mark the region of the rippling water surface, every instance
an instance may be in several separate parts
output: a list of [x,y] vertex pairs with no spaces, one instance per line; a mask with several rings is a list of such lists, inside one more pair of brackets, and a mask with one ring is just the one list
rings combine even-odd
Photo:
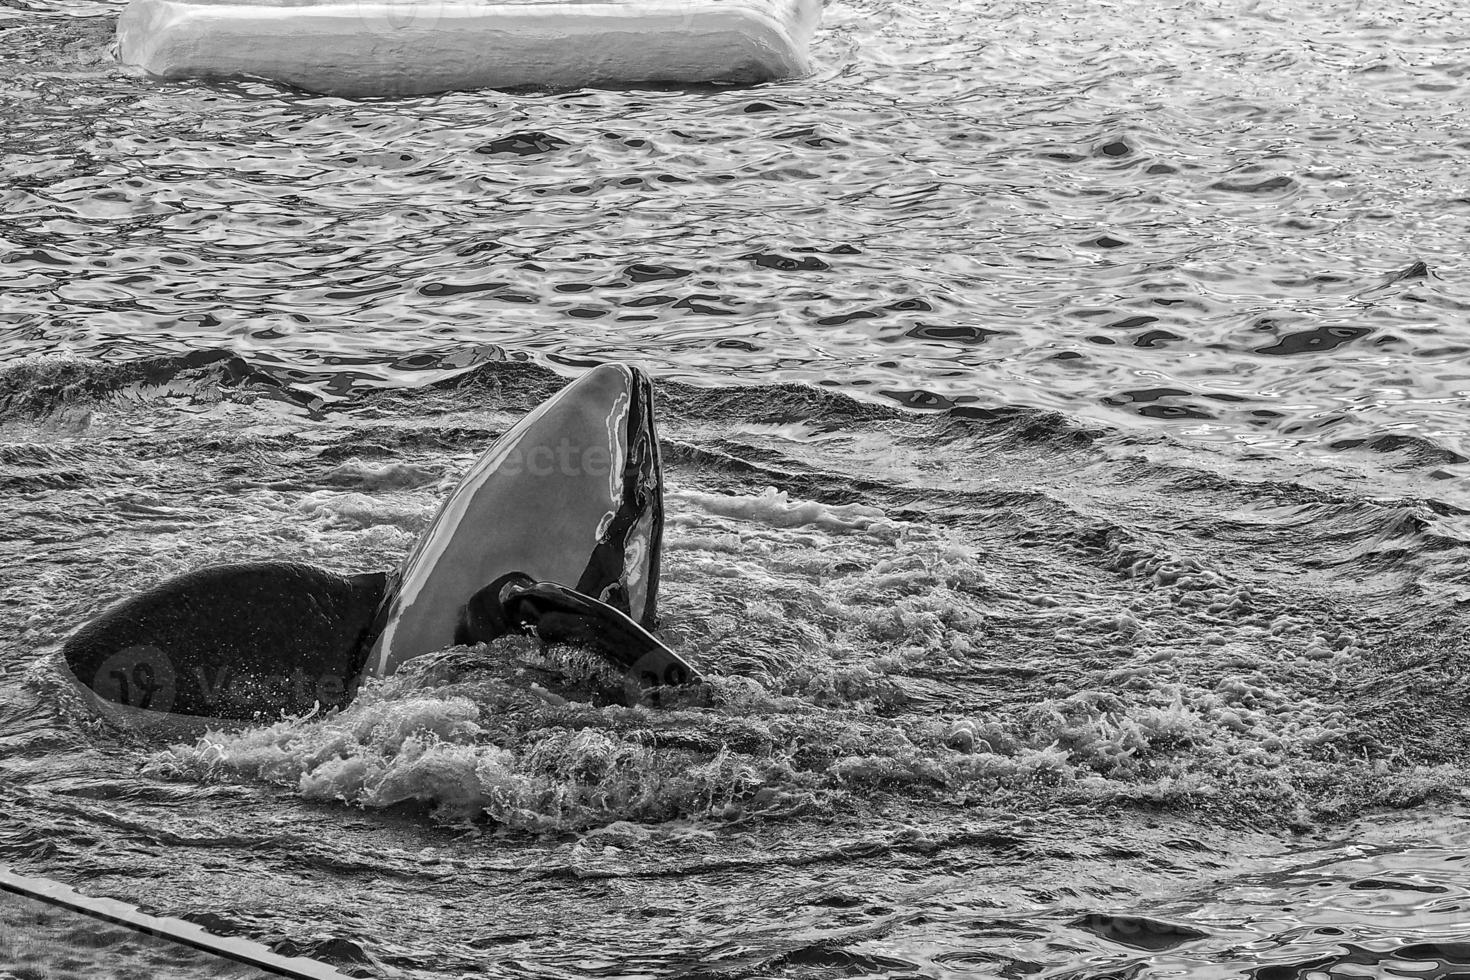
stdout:
[[[1441,976],[1470,970],[1466,831],[1466,400],[1470,33],[1449,3],[829,3],[809,79],[750,88],[456,94],[350,103],[252,82],[156,84],[110,61],[115,5],[0,0],[0,582],[0,861],[371,976],[637,977]],[[206,563],[290,556],[347,572],[398,563],[456,478],[490,440],[582,366],[611,359],[639,363],[657,378],[669,507],[662,636],[715,679],[655,709],[618,703],[617,685],[575,655],[514,642],[445,651],[364,694],[346,713],[209,733],[120,731],[92,717],[59,680],[54,645],[108,603]]]
[[54,348],[108,358],[221,344],[330,398],[361,384],[410,383],[417,372],[474,362],[493,344],[563,363],[633,357],[665,376],[715,383],[727,377],[815,382],[929,408],[953,403],[1042,405],[1123,424],[1155,419],[1193,437],[1341,451],[1408,434],[1462,455],[1466,344],[1462,230],[1470,209],[1466,29],[1449,3],[1026,3],[946,4],[829,3],[814,50],[820,70],[811,78],[748,89],[445,95],[364,103],[314,97],[257,83],[156,85],[130,77],[109,61],[113,5],[5,0],[1,92],[6,351]]

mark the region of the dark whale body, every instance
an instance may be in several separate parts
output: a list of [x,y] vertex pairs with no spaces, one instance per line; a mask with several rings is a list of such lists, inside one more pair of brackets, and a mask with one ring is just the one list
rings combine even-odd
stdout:
[[303,563],[261,562],[207,568],[180,576],[123,602],[78,630],[62,647],[62,657],[76,678],[103,700],[141,710],[247,721],[263,711],[297,713],[343,706],[355,695],[387,578],[384,572],[342,576]]
[[655,623],[663,522],[662,480],[652,406],[652,386],[640,370],[604,364],[571,383],[498,438],[453,490],[400,569],[347,576],[284,560],[219,566],[182,575],[112,607],[64,643],[61,656],[95,709],[137,724],[166,715],[243,721],[345,706],[365,678],[389,676],[407,661],[458,642],[486,642],[506,633],[534,632],[547,641],[587,645],[624,673],[630,688],[687,682],[697,675],[649,632]]

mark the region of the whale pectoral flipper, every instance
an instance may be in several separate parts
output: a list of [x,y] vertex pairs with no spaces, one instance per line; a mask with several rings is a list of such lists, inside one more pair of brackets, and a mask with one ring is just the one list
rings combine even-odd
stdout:
[[554,582],[536,582],[523,573],[512,572],[497,579],[470,599],[461,617],[457,638],[461,642],[483,642],[511,632],[534,631],[543,641],[584,646],[595,651],[641,687],[688,684],[699,680],[698,673],[685,661],[620,609]]
[[515,593],[536,584],[532,577],[522,572],[512,572],[501,576],[472,596],[461,611],[454,638],[454,643],[465,645],[492,641],[502,636],[524,631],[520,623],[511,622],[504,605]]

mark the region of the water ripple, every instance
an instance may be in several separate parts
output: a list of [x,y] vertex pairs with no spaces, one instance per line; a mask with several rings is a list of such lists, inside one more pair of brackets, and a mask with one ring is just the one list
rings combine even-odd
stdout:
[[1456,214],[1469,207],[1462,179],[1470,144],[1443,136],[1466,128],[1462,38],[1448,7],[1429,0],[1398,5],[1412,21],[1344,3],[1302,12],[1275,4],[1034,4],[1017,0],[970,9],[859,0],[827,7],[814,77],[755,88],[486,93],[350,102],[250,82],[160,85],[132,78],[107,60],[113,4],[12,4],[0,42],[16,55],[0,73],[5,187],[0,190],[0,268],[7,289],[0,348],[13,355],[50,347],[113,358],[225,345],[343,392],[362,384],[412,384],[420,370],[490,345],[569,365],[634,358],[666,376],[717,384],[729,376],[825,384],[923,409],[968,404],[1041,406],[1127,426],[1164,424],[1187,439],[1334,454],[1404,430],[1462,457],[1466,288]]

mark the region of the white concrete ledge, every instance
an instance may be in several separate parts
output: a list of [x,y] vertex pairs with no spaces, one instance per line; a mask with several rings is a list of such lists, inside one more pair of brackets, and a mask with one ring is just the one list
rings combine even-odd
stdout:
[[633,0],[593,3],[529,2],[472,2],[468,0],[354,0],[331,2],[302,0],[132,0],[119,20],[119,59],[162,79],[258,76],[316,92],[347,96],[404,95],[463,89],[539,86],[558,88],[662,82],[756,82],[803,75],[810,70],[808,47],[819,18],[822,0]]

